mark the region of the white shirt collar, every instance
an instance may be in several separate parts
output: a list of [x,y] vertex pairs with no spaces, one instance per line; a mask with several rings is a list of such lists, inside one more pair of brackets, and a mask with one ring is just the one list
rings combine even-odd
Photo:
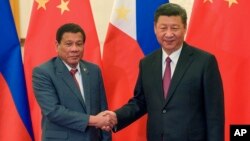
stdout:
[[169,57],[171,59],[171,63],[174,62],[172,63],[177,64],[177,62],[179,58],[183,45],[179,48],[179,49],[175,51],[168,56],[166,52],[162,49],[162,63],[164,64],[167,57]]
[[[66,65],[67,69],[70,71],[71,69],[73,69],[73,68],[70,67],[64,60],[63,62]],[[80,73],[80,66],[79,63],[77,64],[76,69],[78,69],[77,73]],[[74,69],[75,69],[75,68]]]
[[174,72],[177,65],[178,60],[183,46],[183,44],[179,49],[175,51],[171,54],[168,56],[167,54],[162,48],[162,77],[163,75],[165,70],[166,64],[166,58],[169,57],[171,60],[170,66],[171,68],[171,77],[172,77]]

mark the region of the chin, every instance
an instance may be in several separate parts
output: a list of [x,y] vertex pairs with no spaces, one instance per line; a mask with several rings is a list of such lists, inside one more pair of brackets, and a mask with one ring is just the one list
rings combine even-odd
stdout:
[[73,61],[68,61],[68,65],[69,64],[72,66],[76,66],[77,65],[79,61],[77,60],[78,61],[75,60]]

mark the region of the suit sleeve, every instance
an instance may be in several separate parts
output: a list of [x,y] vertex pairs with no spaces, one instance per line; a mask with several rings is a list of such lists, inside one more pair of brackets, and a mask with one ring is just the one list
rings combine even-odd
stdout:
[[216,59],[213,55],[209,60],[206,66],[204,76],[204,94],[205,108],[207,124],[207,141],[223,141],[224,139],[224,124],[225,120],[224,113],[224,95],[222,82],[221,77]]
[[141,63],[140,61],[140,69],[138,77],[134,91],[134,96],[128,101],[129,102],[117,110],[115,112],[117,116],[118,122],[117,126],[115,131],[118,131],[124,128],[132,123],[141,117],[145,114],[147,110],[146,105],[145,98],[143,90],[142,81]]
[[79,112],[70,110],[63,105],[60,104],[59,97],[58,97],[56,89],[53,83],[50,75],[45,71],[39,68],[35,68],[33,71],[32,79],[33,87],[36,99],[41,108],[43,116],[46,116],[50,121],[62,126],[84,132],[86,129],[88,125],[89,115]]

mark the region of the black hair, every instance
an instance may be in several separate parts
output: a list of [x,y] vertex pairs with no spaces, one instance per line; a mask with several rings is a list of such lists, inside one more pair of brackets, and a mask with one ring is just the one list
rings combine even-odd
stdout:
[[56,39],[58,43],[60,43],[62,39],[63,34],[67,32],[76,33],[80,32],[81,33],[83,38],[83,42],[85,42],[86,38],[85,32],[84,31],[78,24],[72,23],[67,23],[58,28],[56,35]]
[[179,5],[178,4],[170,3],[167,3],[160,5],[156,11],[155,10],[154,19],[155,24],[158,20],[160,16],[180,16],[185,27],[186,27],[187,23],[187,14],[185,9]]

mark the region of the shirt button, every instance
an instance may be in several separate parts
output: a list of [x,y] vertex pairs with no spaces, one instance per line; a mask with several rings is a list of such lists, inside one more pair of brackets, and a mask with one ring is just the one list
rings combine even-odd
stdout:
[[166,112],[165,108],[163,111],[162,109],[162,113],[165,114]]

